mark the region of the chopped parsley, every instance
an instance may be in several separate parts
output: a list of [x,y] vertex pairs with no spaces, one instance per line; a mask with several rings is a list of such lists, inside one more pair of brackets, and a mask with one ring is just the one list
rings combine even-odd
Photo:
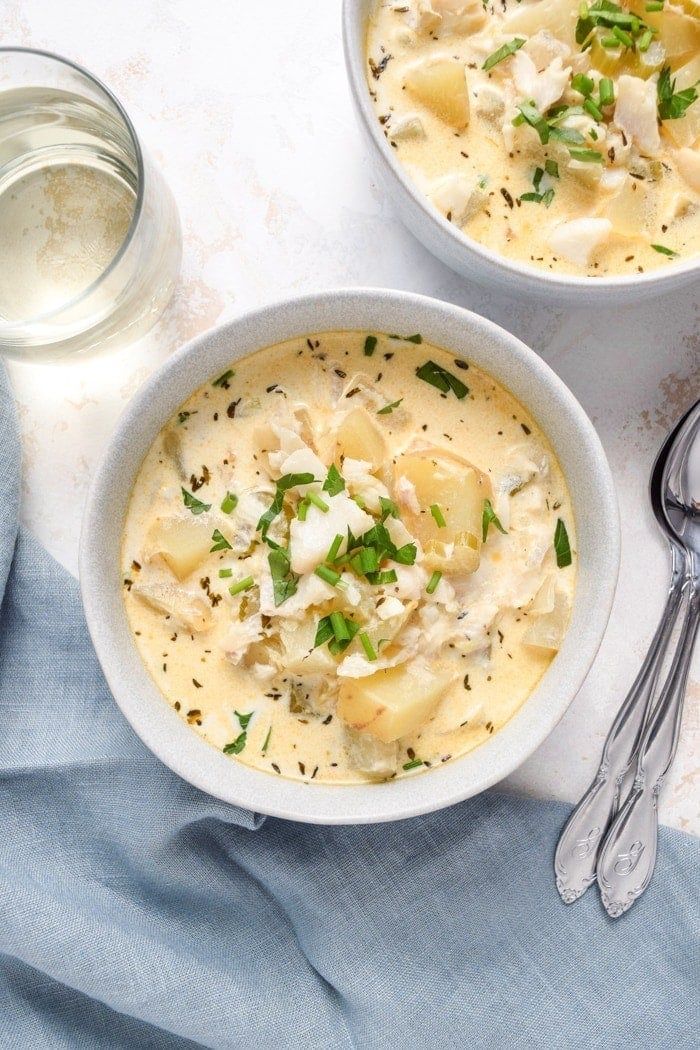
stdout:
[[192,512],[192,514],[196,516],[208,511],[211,509],[211,504],[206,504],[182,487],[181,489],[184,506]]
[[378,341],[376,336],[372,335],[368,335],[365,340],[364,347],[364,356],[372,356],[377,346]]
[[323,491],[327,492],[330,496],[335,496],[345,489],[345,481],[335,465],[330,465],[327,476],[323,485]]
[[266,540],[270,525],[281,512],[284,499],[284,493],[294,487],[313,483],[317,479],[310,473],[287,474],[277,481],[275,496],[272,503],[268,509],[260,518],[255,529],[261,532],[262,539]]
[[526,43],[524,38],[515,37],[509,42],[503,45],[493,53],[487,57],[482,67],[483,71],[488,71],[501,62],[512,55],[522,47]]
[[401,398],[393,402],[386,405],[382,408],[377,411],[377,414],[382,415],[391,414],[393,410],[401,405],[403,398]]
[[234,712],[239,722],[241,730],[247,730],[249,724],[254,712],[241,713],[236,710]]
[[562,519],[558,519],[555,530],[554,541],[554,546],[556,557],[557,567],[564,568],[572,564],[572,557],[569,539],[566,527]]
[[274,603],[276,607],[280,606],[283,602],[296,593],[299,577],[291,571],[289,553],[282,548],[276,548],[269,552],[268,559],[273,586]]
[[213,544],[210,549],[210,553],[232,549],[232,545],[229,542],[218,529],[215,529],[212,535],[212,540]]
[[388,497],[380,496],[379,499],[381,511],[381,519],[382,523],[386,521],[388,517],[399,519],[399,509],[395,502]]
[[696,86],[689,87],[680,92],[676,92],[676,79],[671,77],[671,70],[669,66],[665,66],[660,73],[657,85],[658,108],[659,118],[663,120],[679,119],[684,116],[687,110],[698,98]]
[[242,731],[234,741],[224,746],[223,750],[224,754],[230,755],[231,754],[235,755],[240,754],[246,745],[247,739],[247,731]]
[[459,400],[464,399],[469,392],[469,388],[453,375],[441,366],[429,359],[425,364],[416,369],[417,377],[435,387],[443,393],[448,394],[451,390]]
[[507,534],[500,521],[489,499],[484,499],[483,503],[482,520],[482,542],[486,542],[489,528],[493,524],[503,535]]

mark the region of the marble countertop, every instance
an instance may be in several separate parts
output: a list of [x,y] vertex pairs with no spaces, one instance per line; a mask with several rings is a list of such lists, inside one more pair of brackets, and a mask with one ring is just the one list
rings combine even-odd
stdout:
[[[6,0],[0,9],[0,37],[4,43],[50,49],[82,63],[106,82],[122,100],[169,181],[180,209],[184,232],[183,273],[176,296],[159,325],[144,340],[108,358],[64,366],[11,365],[11,379],[18,400],[24,445],[23,519],[62,564],[75,573],[82,506],[93,469],[122,409],[150,372],[187,339],[231,317],[274,300],[320,288],[357,285],[405,288],[451,301],[488,316],[525,340],[561,375],[589,413],[604,443],[618,487],[623,535],[621,576],[611,622],[597,661],[567,715],[539,751],[508,780],[509,786],[532,795],[573,800],[584,790],[596,766],[607,729],[642,660],[664,601],[668,569],[666,551],[655,527],[646,494],[648,474],[657,449],[670,425],[700,392],[700,306],[694,289],[628,309],[568,310],[517,304],[469,285],[430,256],[398,223],[391,206],[368,176],[368,162],[351,107],[342,60],[339,0],[269,0],[264,4],[207,0],[126,0],[97,8],[86,0],[57,5],[47,0]],[[700,695],[697,667],[689,691],[679,752],[661,799],[661,819],[676,827],[700,833],[699,775]]]

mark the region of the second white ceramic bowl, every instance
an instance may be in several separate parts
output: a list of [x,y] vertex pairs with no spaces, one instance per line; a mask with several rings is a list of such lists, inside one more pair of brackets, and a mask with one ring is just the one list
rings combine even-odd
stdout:
[[366,37],[368,19],[377,0],[343,0],[343,32],[345,59],[351,92],[362,130],[368,142],[373,171],[384,188],[401,220],[425,247],[451,268],[465,277],[508,296],[522,298],[534,296],[550,304],[595,305],[615,306],[641,301],[657,295],[670,293],[699,279],[700,256],[679,261],[647,273],[606,278],[593,278],[558,275],[507,259],[490,250],[465,234],[439,212],[409,176],[386,139],[369,95],[367,79]]
[[[450,805],[478,793],[508,775],[538,747],[559,721],[580,687],[602,640],[615,590],[619,560],[618,512],[610,471],[598,437],[580,405],[554,372],[530,349],[491,322],[455,306],[405,292],[373,290],[334,291],[281,303],[237,319],[190,342],[147,381],[123,414],[92,483],[84,517],[80,558],[82,595],[89,629],[113,696],[138,735],[161,760],[188,781],[215,796],[253,811],[296,820],[329,824],[385,821],[413,816]],[[130,493],[144,457],[163,426],[192,392],[243,356],[290,338],[331,330],[398,331],[408,328],[421,332],[426,341],[448,349],[490,373],[522,402],[548,436],[569,485],[576,523],[579,573],[570,626],[563,646],[540,683],[512,720],[483,745],[457,760],[418,776],[377,784],[338,786],[299,783],[246,767],[213,748],[187,726],[170,707],[146,671],[128,628],[122,596],[121,536]]]

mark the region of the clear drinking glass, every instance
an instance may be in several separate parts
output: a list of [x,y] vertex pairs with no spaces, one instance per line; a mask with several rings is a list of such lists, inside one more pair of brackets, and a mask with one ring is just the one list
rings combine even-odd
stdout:
[[111,92],[87,71],[65,59],[42,51],[0,47],[0,354],[18,359],[46,361],[77,354],[85,354],[134,340],[154,324],[172,295],[181,261],[181,231],[176,207],[169,189],[145,151],[125,110]]

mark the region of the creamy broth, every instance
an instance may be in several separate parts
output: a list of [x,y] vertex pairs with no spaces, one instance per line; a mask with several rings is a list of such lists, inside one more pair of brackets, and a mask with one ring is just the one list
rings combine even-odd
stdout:
[[549,666],[566,629],[575,581],[575,530],[566,483],[545,436],[517,400],[483,371],[421,339],[354,332],[327,332],[273,346],[241,360],[196,392],[165,427],[143,461],[129,505],[123,543],[124,597],[128,620],[144,663],[165,698],[197,733],[236,760],[278,776],[338,784],[411,775],[464,754],[490,737],[514,715]]
[[[700,107],[696,87],[700,79],[700,4],[689,0],[647,12],[644,0],[626,0],[622,8],[606,0],[596,0],[584,25],[580,0],[510,0],[482,5],[482,0],[378,0],[367,30],[368,85],[383,131],[404,168],[442,214],[479,242],[503,256],[555,272],[596,277],[641,273],[696,254],[700,248]],[[618,40],[609,26],[622,19]]]

